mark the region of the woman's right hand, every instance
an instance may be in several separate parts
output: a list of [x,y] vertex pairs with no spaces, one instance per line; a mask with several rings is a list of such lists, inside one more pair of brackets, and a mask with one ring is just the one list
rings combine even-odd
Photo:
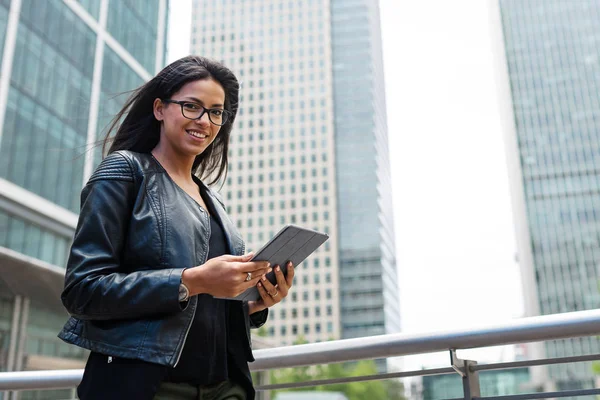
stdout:
[[[209,294],[215,297],[228,298],[235,297],[251,287],[255,286],[264,275],[271,271],[268,261],[249,261],[253,256],[252,252],[242,256],[224,255],[210,259],[205,264],[195,267],[185,269],[182,275],[182,281],[190,291],[190,295],[195,295],[203,293]],[[247,281],[248,273],[251,273],[251,279]]]

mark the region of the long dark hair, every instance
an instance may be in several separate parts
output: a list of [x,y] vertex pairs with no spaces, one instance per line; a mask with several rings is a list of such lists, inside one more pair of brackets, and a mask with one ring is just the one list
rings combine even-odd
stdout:
[[[154,118],[153,105],[155,98],[168,99],[188,82],[212,78],[219,82],[225,93],[225,101],[224,108],[232,113],[229,119],[221,128],[214,141],[199,155],[195,158],[192,169],[192,173],[201,178],[213,178],[208,184],[211,185],[226,177],[227,173],[229,140],[232,127],[238,108],[239,83],[233,72],[220,63],[204,57],[194,56],[187,56],[176,61],[167,66],[148,82],[134,90],[120,111],[111,122],[104,140],[102,149],[104,155],[120,150],[129,150],[148,154],[158,144],[160,137],[160,122]],[[110,148],[105,151],[110,142]]]

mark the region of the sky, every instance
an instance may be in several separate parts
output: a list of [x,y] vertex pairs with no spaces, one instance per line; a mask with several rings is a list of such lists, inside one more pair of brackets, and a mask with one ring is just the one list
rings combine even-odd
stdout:
[[[490,33],[489,0],[380,0],[389,143],[401,308],[402,330],[409,333],[457,329],[495,324],[521,316],[523,312],[522,295],[518,266],[515,260],[516,250],[504,144],[502,136]],[[191,0],[176,0],[171,2],[169,50],[169,62],[188,54],[191,17]],[[448,365],[448,354],[405,357],[404,369]],[[497,348],[459,353],[461,357],[473,357],[479,361],[491,362],[510,357],[510,348]]]

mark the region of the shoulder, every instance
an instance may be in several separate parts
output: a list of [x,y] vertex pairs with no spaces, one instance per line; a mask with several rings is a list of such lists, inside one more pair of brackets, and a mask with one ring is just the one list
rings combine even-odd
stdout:
[[102,160],[88,181],[88,184],[100,180],[110,180],[133,181],[133,176],[131,164],[123,151],[118,151],[110,154]]
[[120,150],[112,153],[102,160],[90,178],[88,184],[98,180],[107,180],[134,181],[134,177],[138,172],[147,168],[151,158],[151,154],[133,152],[128,150]]

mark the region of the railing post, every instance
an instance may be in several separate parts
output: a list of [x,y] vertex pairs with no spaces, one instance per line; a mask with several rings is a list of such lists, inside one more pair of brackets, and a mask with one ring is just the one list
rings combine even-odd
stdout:
[[[14,298],[12,320],[10,331],[10,336],[8,344],[9,346],[8,350],[6,371],[10,372],[15,370],[14,366],[17,352],[18,330],[19,324],[18,324],[21,312],[22,299],[20,295],[15,295]],[[11,395],[11,391],[3,391],[3,399],[9,399]]]
[[467,400],[472,400],[481,396],[478,372],[471,369],[472,366],[477,365],[477,361],[459,359],[456,355],[456,349],[450,349],[451,364],[452,368],[461,376],[463,385],[464,399]]
[[[256,383],[261,386],[269,385],[270,383],[270,371],[260,371],[256,373],[257,381]],[[271,392],[269,391],[261,391],[257,392],[256,397],[259,400],[271,400]]]

